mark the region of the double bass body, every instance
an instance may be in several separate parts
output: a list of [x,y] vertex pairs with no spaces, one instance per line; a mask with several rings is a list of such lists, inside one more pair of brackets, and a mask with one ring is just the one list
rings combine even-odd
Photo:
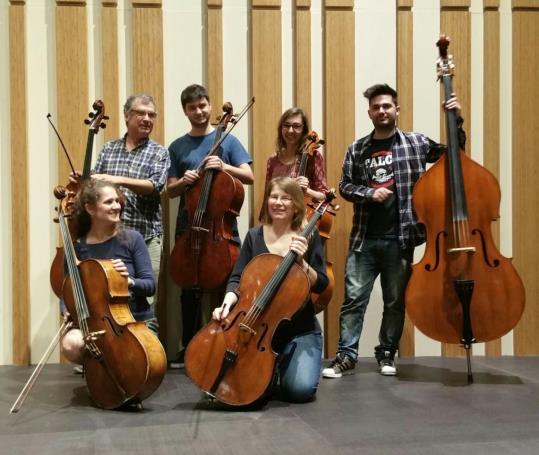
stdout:
[[518,323],[523,311],[525,298],[523,284],[510,259],[501,255],[494,243],[489,225],[499,217],[500,189],[497,181],[493,175],[462,152],[458,152],[460,157],[467,211],[466,220],[454,220],[449,183],[450,166],[446,155],[442,156],[416,184],[413,199],[419,222],[424,224],[427,234],[427,243],[424,255],[420,262],[413,266],[413,272],[406,291],[406,310],[418,328],[426,335],[441,342],[458,344],[462,342],[463,310],[454,282],[459,279],[472,279],[474,283],[470,304],[470,320],[475,342],[483,342],[493,340],[509,332]]

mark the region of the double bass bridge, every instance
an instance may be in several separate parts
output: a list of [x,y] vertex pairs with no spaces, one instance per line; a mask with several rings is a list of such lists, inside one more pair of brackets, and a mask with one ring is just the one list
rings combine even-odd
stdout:
[[449,253],[459,253],[463,252],[468,253],[474,253],[476,252],[476,248],[472,246],[469,246],[465,247],[460,247],[450,248],[446,251]]

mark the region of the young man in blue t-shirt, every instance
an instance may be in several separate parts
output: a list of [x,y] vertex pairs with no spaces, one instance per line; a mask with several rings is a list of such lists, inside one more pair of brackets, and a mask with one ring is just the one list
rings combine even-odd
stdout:
[[[239,180],[244,184],[252,184],[254,179],[251,167],[252,159],[236,137],[229,134],[221,144],[219,154],[207,156],[214,143],[216,131],[210,122],[212,108],[209,96],[205,88],[196,83],[187,87],[182,91],[181,100],[183,110],[191,125],[190,131],[172,142],[169,147],[171,163],[167,183],[167,191],[170,198],[180,197],[180,201],[176,226],[176,236],[181,235],[187,227],[188,215],[185,205],[185,193],[187,188],[195,185],[201,176],[197,170],[200,166],[203,170],[214,169],[226,172]],[[200,291],[196,289],[183,289],[181,298],[182,308],[182,344],[184,349],[201,325],[201,315]],[[179,364],[183,363],[183,351],[180,351],[177,360]]]

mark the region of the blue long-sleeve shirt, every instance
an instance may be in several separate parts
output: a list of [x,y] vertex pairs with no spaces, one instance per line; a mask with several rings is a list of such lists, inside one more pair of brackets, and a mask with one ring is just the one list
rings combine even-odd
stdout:
[[88,244],[83,238],[75,242],[75,250],[79,260],[94,259],[122,259],[134,283],[129,289],[129,306],[135,320],[144,321],[155,316],[146,298],[155,294],[155,280],[148,250],[143,237],[137,230],[123,229],[116,236],[102,243],[94,244]]

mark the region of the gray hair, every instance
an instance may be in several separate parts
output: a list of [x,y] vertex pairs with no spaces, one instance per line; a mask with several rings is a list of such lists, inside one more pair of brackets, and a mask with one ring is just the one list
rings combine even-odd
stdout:
[[142,94],[138,94],[130,95],[125,102],[123,110],[124,110],[124,114],[126,114],[131,110],[133,105],[135,101],[139,101],[143,104],[145,105],[152,104],[156,108],[156,104],[153,97],[150,95],[146,95],[148,94],[140,93]]

